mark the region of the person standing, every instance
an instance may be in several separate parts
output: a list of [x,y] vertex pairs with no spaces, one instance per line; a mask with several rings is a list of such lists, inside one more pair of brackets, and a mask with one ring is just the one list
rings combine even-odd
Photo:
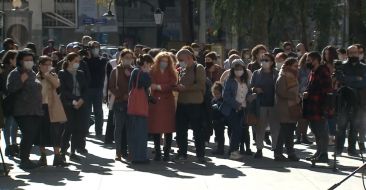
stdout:
[[317,149],[316,153],[312,156],[305,159],[317,162],[328,162],[328,140],[329,142],[328,128],[326,125],[326,116],[327,108],[326,101],[328,93],[332,92],[332,83],[331,74],[329,68],[325,65],[321,65],[321,55],[317,52],[310,52],[307,57],[306,64],[311,71],[309,78],[309,82],[306,90],[303,95],[304,102],[303,105],[304,113],[304,117],[310,121],[310,127],[315,136],[316,141]]
[[[280,123],[280,132],[278,138],[276,147],[274,151],[274,157],[276,161],[286,161],[287,159],[293,161],[299,161],[299,158],[296,156],[294,148],[294,132],[296,128],[296,124],[299,118],[293,115],[297,113],[299,117],[301,112],[300,105],[299,87],[298,78],[298,62],[296,58],[288,58],[284,63],[280,71],[279,76],[276,82],[276,97],[275,110],[278,114],[278,118]],[[288,158],[283,156],[283,146],[285,143],[287,151]]]
[[150,115],[148,120],[149,126],[149,133],[153,134],[155,149],[155,156],[154,160],[158,161],[161,160],[161,151],[160,144],[162,135],[164,134],[165,145],[164,150],[164,154],[163,161],[170,161],[170,154],[172,139],[172,133],[176,131],[175,124],[175,102],[173,94],[173,89],[176,84],[178,79],[177,74],[173,65],[173,62],[168,52],[161,52],[156,56],[155,61],[152,67],[150,74],[152,82],[151,89],[151,95],[156,99],[156,104],[150,104],[149,111]]
[[86,135],[84,123],[86,115],[86,108],[85,101],[87,97],[87,81],[85,76],[83,72],[79,70],[80,60],[80,56],[75,53],[70,53],[65,57],[65,61],[63,65],[63,70],[59,71],[60,87],[60,97],[68,120],[66,126],[65,131],[63,137],[61,148],[61,153],[64,161],[65,159],[65,155],[69,146],[70,137],[71,139],[71,149],[70,160],[79,161],[80,157],[75,154],[76,149],[81,149],[83,145],[83,141]]
[[37,140],[39,147],[40,147],[41,157],[38,163],[41,166],[47,166],[46,151],[45,146],[50,146],[54,148],[54,155],[53,166],[61,166],[63,167],[67,165],[62,158],[60,154],[61,141],[64,130],[64,125],[67,120],[64,109],[62,105],[61,101],[56,91],[60,84],[58,77],[53,71],[52,64],[52,59],[47,56],[41,56],[39,59],[39,72],[37,75],[37,79],[41,81],[42,89],[42,101],[44,114],[42,118],[42,123],[40,128],[39,137]]
[[16,61],[17,67],[12,71],[10,73],[7,80],[7,88],[10,95],[14,97],[14,110],[13,114],[15,119],[18,124],[21,131],[22,135],[20,146],[20,168],[25,169],[32,169],[38,167],[38,165],[29,160],[30,151],[37,137],[41,123],[41,119],[43,114],[42,103],[42,92],[41,94],[42,87],[40,81],[36,78],[36,74],[32,70],[34,63],[33,55],[27,51],[19,51],[16,57]]
[[[146,116],[134,115],[130,113],[129,116],[129,124],[127,127],[127,136],[129,151],[129,157],[132,164],[145,164],[149,162],[148,154],[147,150],[148,130],[148,119]],[[129,93],[133,88],[142,89],[146,92],[146,97],[141,98],[147,98],[149,89],[151,84],[151,79],[149,75],[150,66],[153,62],[153,58],[147,54],[143,54],[137,59],[136,64],[137,62],[137,67],[132,71],[129,83]],[[140,99],[135,101],[148,101]]]
[[179,92],[176,116],[177,142],[179,150],[176,159],[183,161],[187,159],[188,137],[188,132],[189,126],[193,129],[196,151],[196,155],[199,162],[204,163],[205,161],[204,154],[205,156],[205,149],[203,129],[202,125],[203,119],[202,113],[203,109],[202,104],[204,101],[206,77],[205,70],[203,66],[194,61],[194,57],[193,53],[186,49],[182,49],[176,53],[181,69],[179,76],[179,80],[178,84],[174,89]]
[[95,135],[99,138],[102,134],[104,120],[103,117],[103,110],[102,106],[103,102],[103,91],[105,76],[105,71],[106,65],[108,60],[100,56],[100,46],[99,42],[95,41],[89,42],[91,53],[91,58],[86,58],[85,60],[90,72],[90,77],[88,93],[88,99],[86,103],[87,108],[89,112],[89,117],[93,110],[95,118]]
[[115,127],[114,132],[114,137],[116,149],[116,153],[115,160],[120,161],[122,157],[126,159],[128,155],[127,148],[127,128],[129,117],[127,113],[127,105],[129,94],[128,85],[132,70],[132,65],[134,62],[134,53],[129,49],[125,49],[121,51],[119,57],[118,64],[116,68],[112,70],[111,75],[109,81],[109,90],[112,96],[114,96],[113,110],[114,116],[114,123]]

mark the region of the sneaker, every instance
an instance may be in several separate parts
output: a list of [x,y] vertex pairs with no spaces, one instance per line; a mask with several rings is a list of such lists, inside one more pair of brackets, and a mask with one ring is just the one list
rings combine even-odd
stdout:
[[71,153],[70,156],[70,160],[75,162],[79,162],[81,159],[79,155],[78,157],[75,153]]
[[290,154],[292,155],[288,155],[288,160],[295,162],[297,162],[301,160],[294,154]]
[[25,170],[38,168],[39,166],[39,165],[29,160],[25,160],[27,161],[22,161],[19,166],[21,169]]
[[258,151],[254,154],[254,158],[258,159],[263,158],[263,155],[262,150],[256,150]]
[[176,161],[186,161],[187,160],[187,156],[181,155],[178,154],[175,158]]
[[252,156],[253,154],[254,153],[250,150],[252,149],[248,149],[245,151],[245,155]]
[[242,159],[242,156],[239,151],[234,151],[233,153],[232,151],[229,157],[229,159],[233,160],[237,160]]
[[275,154],[274,159],[275,161],[284,162],[289,160],[282,154]]
[[46,154],[42,153],[40,158],[38,162],[38,165],[42,167],[47,166],[47,161]]

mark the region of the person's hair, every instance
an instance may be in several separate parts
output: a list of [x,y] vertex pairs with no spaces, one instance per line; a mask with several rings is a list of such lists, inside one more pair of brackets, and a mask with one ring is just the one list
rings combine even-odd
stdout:
[[14,40],[11,38],[6,38],[3,43],[3,49],[5,50],[9,50],[11,44],[15,44]]
[[174,61],[173,61],[171,56],[169,52],[160,52],[154,59],[154,63],[151,68],[152,68],[151,72],[160,72],[160,63],[163,58],[165,58],[168,60],[167,64],[168,62],[167,72],[168,70],[169,74],[176,79],[177,79],[177,76],[176,71],[174,65]]
[[123,49],[120,53],[118,57],[117,58],[117,64],[121,64],[122,62],[122,57],[123,57],[128,54],[131,54],[134,58],[134,52],[130,49]]
[[[322,63],[324,64],[326,63],[333,64],[334,60],[338,59],[337,49],[335,47],[331,46],[327,46],[323,49],[322,54]],[[325,61],[326,57],[325,59],[325,52],[328,51],[329,53],[329,63],[326,59]]]
[[241,52],[241,56],[243,60],[245,58],[245,54],[248,53],[250,54],[250,50],[247,48],[243,49]]
[[284,47],[291,46],[292,49],[293,44],[289,41],[287,41],[283,43],[283,47],[284,51],[286,48]]
[[190,46],[184,46],[180,49],[186,49],[192,53],[194,56],[194,51],[192,47]]
[[175,55],[175,54],[179,51],[175,49],[171,49],[168,51]]
[[5,65],[10,65],[10,60],[15,58],[17,54],[17,51],[15,50],[11,50],[7,51],[4,55],[2,59],[2,63]]
[[72,52],[68,54],[67,54],[64,60],[62,68],[64,69],[62,70],[66,70],[69,66],[70,62],[74,60],[75,58],[80,57],[79,54]]
[[283,52],[281,52],[277,54],[276,57],[276,58],[280,58],[284,60],[285,60],[289,57]]
[[93,46],[94,45],[100,46],[100,43],[97,41],[89,41],[88,45],[91,49]]
[[51,61],[52,63],[52,58],[48,56],[44,55],[42,56],[40,56],[38,61],[39,63],[39,65],[43,65],[44,64],[48,61]]
[[358,49],[362,49],[365,50],[364,46],[361,44],[355,44],[353,45],[357,46]]
[[284,66],[292,66],[294,64],[298,62],[298,60],[296,58],[290,57],[291,58],[287,58],[284,63]]
[[91,41],[92,39],[92,37],[87,35],[84,35],[82,38],[82,42],[84,42],[84,40],[88,40]]
[[235,49],[231,49],[230,51],[229,49],[228,56],[229,57],[234,54],[239,55],[240,57],[240,55],[239,51]]
[[235,75],[235,69],[239,67],[243,67],[242,68],[244,72],[242,76],[240,78],[241,82],[243,82],[247,84],[248,84],[249,79],[249,75],[247,70],[245,66],[244,65],[236,64],[235,66],[230,69],[230,73],[229,78],[233,78],[233,80],[236,76]]
[[321,57],[320,53],[313,51],[309,53],[308,56],[309,57],[314,61],[315,60],[317,60],[320,64],[321,62]]
[[341,54],[346,54],[346,52],[347,54],[346,49],[342,48],[340,48],[336,51]]
[[178,60],[174,53],[170,52],[168,52],[168,53],[171,58],[172,59],[174,68],[175,68],[178,61]]
[[275,69],[276,65],[274,56],[270,53],[267,53],[263,54],[263,56],[268,57],[273,64],[272,64],[271,68],[272,70]]
[[258,51],[263,50],[267,51],[267,49],[265,45],[262,44],[258,44],[260,45],[256,45],[252,50],[251,53],[252,61],[256,61],[256,55],[260,52]]
[[193,48],[199,48],[200,46],[196,43],[192,43],[191,46]]
[[154,63],[153,57],[148,54],[142,54],[144,55],[139,55],[139,56],[136,61],[137,65],[137,66],[141,67],[142,66],[146,63]]
[[150,52],[146,53],[148,54],[152,57],[154,58],[155,57],[161,52],[161,50],[157,48],[154,48],[148,51]]
[[215,90],[216,92],[216,90],[220,92],[221,94],[223,90],[223,84],[221,82],[217,81],[213,83],[215,84],[212,85],[211,91],[213,94]]
[[305,66],[306,66],[306,60],[309,53],[305,53],[304,56],[303,54],[299,61],[299,65],[300,67],[301,68]]
[[26,48],[28,48],[32,50],[34,54],[38,54],[37,53],[36,45],[34,43],[30,42],[28,42],[26,46]]
[[216,52],[211,51],[211,52],[208,53],[204,56],[210,58],[214,61],[218,60],[217,59],[217,55]]
[[140,49],[144,48],[144,46],[140,44],[137,44],[133,47],[136,48],[142,48]]
[[21,67],[22,66],[21,63],[25,57],[31,56],[33,59],[34,61],[34,57],[33,53],[29,52],[30,51],[20,50],[22,51],[18,51],[16,58],[16,63],[17,67]]
[[151,49],[152,48],[146,47],[141,50],[145,53],[148,53]]

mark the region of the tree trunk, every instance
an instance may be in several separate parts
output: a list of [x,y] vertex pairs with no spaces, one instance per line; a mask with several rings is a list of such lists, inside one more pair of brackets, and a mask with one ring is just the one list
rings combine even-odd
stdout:
[[182,23],[181,21],[182,37],[182,41],[189,43],[193,41],[193,27],[192,29],[193,22],[192,24],[193,20],[191,18],[193,17],[192,12],[193,11],[190,11],[192,5],[191,4],[190,0],[182,0],[180,1],[181,5],[181,15]]
[[365,25],[362,20],[362,0],[349,0],[349,38],[351,43],[357,43],[366,44],[366,29]]
[[257,44],[263,44],[268,45],[268,29],[269,9],[268,0],[257,0],[253,2],[254,11],[253,14],[251,35],[252,37],[252,41],[251,45],[254,46]]
[[308,50],[309,49],[309,45],[307,33],[307,28],[308,30],[307,23],[307,2],[305,1],[300,1],[300,15],[301,37],[301,42],[306,46],[304,47]]

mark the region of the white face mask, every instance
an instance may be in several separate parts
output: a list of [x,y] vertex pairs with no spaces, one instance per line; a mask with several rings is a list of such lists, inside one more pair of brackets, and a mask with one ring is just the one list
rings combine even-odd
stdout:
[[180,61],[182,62],[179,62],[179,66],[182,68],[186,68],[187,66],[187,65],[184,61]]
[[194,51],[194,55],[197,57],[199,54],[199,52],[198,51]]
[[281,69],[284,63],[285,62],[277,62],[276,65],[278,69]]
[[299,52],[297,52],[297,56],[300,57],[302,56],[302,54],[299,50]]
[[261,64],[262,68],[267,69],[271,68],[270,67],[270,62],[262,61]]
[[34,62],[32,61],[24,61],[23,63],[23,67],[28,70],[32,70],[34,65]]
[[167,62],[160,62],[160,69],[165,70],[167,68],[168,64]]
[[79,64],[74,64],[73,67],[74,70],[77,70],[79,68]]
[[99,52],[100,52],[99,48],[96,48],[92,49],[92,52],[93,56],[97,57],[98,55],[99,57]]
[[244,70],[235,70],[234,73],[236,77],[240,77],[244,74]]
[[360,60],[363,60],[364,58],[364,54],[360,54],[359,57]]
[[55,68],[52,67],[48,67],[48,72],[50,72]]
[[133,60],[123,60],[123,65],[128,66],[132,65]]

